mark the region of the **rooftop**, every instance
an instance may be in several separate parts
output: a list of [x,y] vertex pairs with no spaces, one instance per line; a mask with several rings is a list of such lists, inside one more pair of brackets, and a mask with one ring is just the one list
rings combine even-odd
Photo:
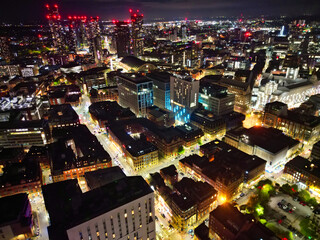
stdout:
[[16,220],[19,220],[20,216],[23,214],[27,204],[29,202],[28,198],[28,194],[24,193],[19,193],[21,194],[17,194],[10,196],[0,198],[0,213],[1,211],[0,218],[0,226],[4,226]]
[[[46,208],[48,211],[51,221],[51,226],[49,226],[49,236],[56,233],[56,231],[65,234],[65,231],[58,231],[62,229],[66,230],[110,211],[149,194],[153,192],[149,186],[141,176],[135,176],[131,177],[125,177],[114,181],[101,187],[82,193],[77,181],[78,180],[69,180],[51,184],[42,187]],[[59,240],[65,239],[66,236],[60,236]]]

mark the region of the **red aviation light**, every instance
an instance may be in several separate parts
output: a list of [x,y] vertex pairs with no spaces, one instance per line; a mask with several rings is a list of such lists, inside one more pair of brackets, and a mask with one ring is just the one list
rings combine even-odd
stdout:
[[77,17],[75,16],[72,18],[77,19]]
[[52,17],[55,19],[58,17],[55,15]]
[[58,5],[56,4],[53,6],[56,8],[58,8]]
[[129,12],[132,13],[132,9],[129,9]]
[[38,38],[41,38],[43,36],[40,34],[38,34]]
[[114,25],[116,22],[117,21],[113,19],[112,21]]
[[139,10],[135,11],[138,13],[139,13]]
[[141,14],[141,17],[145,16],[143,15],[145,14]]
[[68,19],[72,19],[72,17],[70,16],[68,16]]
[[48,19],[50,19],[50,16],[48,15],[45,17]]
[[62,19],[61,18],[60,14],[59,16],[58,14],[58,20]]
[[49,10],[49,5],[47,3],[46,6],[45,4],[46,8],[48,8]]
[[245,37],[248,37],[252,35],[250,32],[246,32],[245,35]]
[[134,17],[137,17],[137,14],[134,14]]

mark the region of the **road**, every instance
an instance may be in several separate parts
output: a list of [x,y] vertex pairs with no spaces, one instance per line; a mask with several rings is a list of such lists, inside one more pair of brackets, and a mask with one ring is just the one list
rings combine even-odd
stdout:
[[[194,146],[191,148],[186,148],[184,154],[160,160],[159,164],[155,166],[145,169],[137,173],[131,167],[127,160],[124,156],[122,150],[112,141],[108,137],[104,130],[100,128],[97,124],[93,122],[90,116],[88,109],[90,105],[90,101],[89,96],[83,95],[81,104],[77,107],[73,107],[79,116],[81,124],[85,124],[87,126],[91,133],[95,135],[105,150],[108,152],[112,159],[112,166],[119,166],[124,172],[127,176],[140,175],[146,179],[150,173],[159,172],[159,170],[172,164],[174,164],[177,168],[179,160],[191,154],[198,154],[198,146]],[[157,207],[156,208],[156,215],[158,219],[156,222],[157,235],[157,239],[168,239],[180,240],[184,239],[188,240],[194,239],[190,234],[182,233],[172,228],[171,230],[169,227],[168,221],[162,217]],[[80,186],[83,191],[87,191],[85,184],[80,182]],[[203,142],[207,142],[210,140],[206,140]]]

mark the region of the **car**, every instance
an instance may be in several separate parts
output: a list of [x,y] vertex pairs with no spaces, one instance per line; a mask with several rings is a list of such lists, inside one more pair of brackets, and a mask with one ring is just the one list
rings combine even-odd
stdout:
[[292,213],[294,211],[291,209],[290,208],[289,213]]
[[286,202],[283,198],[280,202],[283,204],[287,203]]
[[241,193],[240,196],[241,197],[245,196],[245,194],[243,193]]
[[298,201],[300,199],[298,197],[294,197],[293,199],[294,201]]
[[156,216],[155,215],[155,220],[158,221],[158,217]]
[[161,216],[164,218],[165,218],[165,216],[162,212]]
[[299,203],[304,206],[306,206],[306,203],[304,201],[300,201]]
[[277,202],[279,203],[277,204],[281,209],[282,207],[283,206],[281,202]]

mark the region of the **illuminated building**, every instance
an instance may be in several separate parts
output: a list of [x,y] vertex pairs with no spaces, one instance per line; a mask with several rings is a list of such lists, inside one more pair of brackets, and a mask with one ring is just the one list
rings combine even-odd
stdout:
[[224,87],[218,85],[201,83],[200,85],[199,98],[199,102],[203,105],[205,109],[211,111],[213,114],[218,116],[231,113],[233,112],[235,101],[235,95],[231,94],[228,94],[227,89],[228,88]]
[[33,219],[31,205],[27,194],[17,194],[12,196],[4,197],[0,198],[0,213],[1,211],[0,226],[1,238],[5,240],[14,239],[18,238],[22,240],[21,235],[24,239],[33,237]]
[[126,149],[126,155],[129,163],[135,171],[139,172],[140,171],[146,168],[148,168],[154,166],[158,164],[158,157],[159,155],[157,147],[150,142],[140,139],[131,142],[127,144]]
[[262,224],[254,219],[252,215],[248,214],[243,214],[235,207],[228,203],[220,205],[214,210],[210,213],[209,224],[209,235],[210,239],[214,238],[214,239],[237,240],[252,240],[261,239],[276,240],[280,240],[272,231]]
[[[48,146],[49,151],[48,155],[50,160],[52,177],[54,182],[83,177],[85,172],[106,168],[112,166],[111,158],[107,152],[103,148],[97,139],[88,129],[85,125],[77,125],[77,126],[58,128],[53,128],[52,137],[57,140]],[[82,140],[86,138],[86,142]]]
[[176,115],[176,120],[183,122],[190,122],[190,116],[193,110],[197,108],[198,104],[199,90],[199,85],[200,81],[196,81],[196,80],[189,76],[184,76],[176,75],[170,77],[170,89],[171,109]]
[[50,220],[50,225],[48,228],[49,239],[70,239],[68,240],[78,239],[156,239],[155,224],[154,192],[141,176],[124,177],[123,177],[107,184],[88,191],[83,194],[78,184],[77,180],[68,180],[43,186],[43,194],[46,208],[49,214]]
[[210,137],[215,138],[219,136],[224,136],[226,132],[226,122],[224,118],[213,115],[212,112],[205,110],[197,109],[191,114],[190,121],[191,123],[196,126],[200,128],[201,128],[204,133],[204,134],[208,134]]
[[134,56],[139,56],[143,55],[144,41],[143,23],[143,19],[144,15],[140,13],[139,14],[139,10],[135,11],[135,12],[130,9],[131,19],[131,40],[132,52]]
[[102,89],[106,87],[107,87],[108,83],[107,82],[107,74],[109,71],[109,69],[105,67],[95,67],[97,68],[92,68],[86,71],[82,71],[79,75],[80,79],[82,80],[84,93],[87,94],[93,89]]
[[0,61],[4,60],[4,61],[8,62],[11,58],[11,55],[8,43],[8,38],[3,36],[0,36]]
[[320,196],[320,172],[319,163],[316,161],[310,161],[300,156],[297,156],[285,165],[284,172],[286,176],[287,180],[288,180],[292,183],[296,183],[300,184],[300,187],[304,188],[308,187],[311,192],[317,196]]
[[151,121],[155,123],[160,126],[166,127],[170,127],[174,125],[175,123],[175,116],[173,112],[166,109],[161,109],[155,106],[154,106],[147,108],[147,118]]
[[69,36],[68,41],[69,39],[69,46],[70,50],[72,50],[76,52],[81,50],[84,49],[88,48],[89,42],[88,44],[87,23],[87,17],[85,16],[69,16],[68,18]]
[[171,74],[166,72],[154,72],[147,74],[147,78],[151,79],[153,82],[154,101],[154,105],[160,108],[165,109],[171,110],[170,95],[170,80]]
[[143,116],[143,117],[147,115],[147,108],[153,105],[153,82],[149,79],[139,74],[122,74],[117,77],[119,96],[119,104],[124,107],[129,107],[131,111],[132,111],[138,116]]
[[35,145],[38,146],[42,146],[48,143],[50,139],[48,122],[44,120],[35,120],[33,121],[23,121],[1,122],[0,125],[0,146],[7,148],[24,147],[30,147]]
[[292,110],[288,110],[288,106],[286,104],[279,102],[273,102],[265,105],[265,112],[263,120],[263,124],[267,126],[279,129],[292,138],[297,139],[304,143],[308,142],[313,143],[319,141],[320,125],[320,118],[313,116],[299,113]]
[[120,66],[124,68],[127,72],[149,72],[150,70],[154,70],[156,67],[152,64],[144,61],[136,57],[132,56],[125,56],[120,62]]
[[[269,75],[265,75],[261,82],[260,86],[253,89],[253,92],[257,99],[253,103],[255,108],[262,110],[264,106],[268,103],[275,102],[275,101],[282,102],[288,105],[289,108],[298,107],[302,103],[309,97],[316,94],[320,93],[320,83],[318,82],[313,83],[306,79],[296,78],[296,76],[290,77],[287,72],[287,77]],[[288,67],[287,71],[292,71]],[[292,73],[293,75],[298,74],[296,73]]]
[[100,101],[102,102],[98,102],[92,103],[89,107],[89,111],[90,115],[93,120],[98,122],[100,127],[104,128],[108,127],[111,123],[117,120],[126,120],[135,118],[135,116],[133,112],[128,108],[124,108],[119,105],[116,101]]
[[81,96],[80,87],[76,85],[73,84],[71,85],[49,86],[48,94],[50,105],[69,104],[73,106],[77,106],[80,104],[81,100]]
[[0,176],[0,185],[1,183],[0,192],[0,196],[2,197],[20,193],[24,193],[31,194],[38,193],[41,191],[42,179],[40,167],[38,162],[33,159],[27,157],[16,163],[6,163],[4,167],[4,174]]
[[320,160],[320,141],[317,142],[313,145],[310,157],[311,160]]
[[61,104],[57,105],[52,105],[48,111],[48,119],[51,131],[52,131],[53,128],[62,128],[70,126],[75,126],[79,124],[80,124],[79,116],[78,115],[75,111],[70,104]]
[[182,25],[181,28],[181,40],[183,41],[187,41],[187,26],[186,25]]
[[124,57],[130,55],[130,35],[129,22],[127,21],[114,21],[115,25],[116,25],[115,32],[116,43],[117,53],[118,57]]
[[175,130],[176,129],[181,133],[181,137],[183,141],[183,146],[188,147],[192,146],[199,143],[204,134],[202,130],[196,126],[189,123],[184,123],[186,124],[176,126]]
[[0,77],[7,76],[19,76],[20,74],[20,66],[18,65],[0,65]]
[[52,6],[51,7],[48,3],[46,6],[47,10],[47,14],[46,17],[48,20],[50,29],[52,36],[53,45],[57,50],[62,51],[60,50],[65,50],[64,42],[63,37],[64,39],[63,32],[63,31],[61,23],[61,17],[59,13],[58,6],[59,5],[55,4]]
[[88,22],[88,32],[87,32],[89,44],[90,46],[90,51],[93,55],[96,64],[102,61],[102,46],[100,29],[99,22],[99,17],[95,17],[94,19],[92,16]]
[[160,174],[166,184],[169,185],[173,186],[177,181],[178,183],[178,173],[176,168],[173,164],[169,166],[161,169],[160,172]]
[[284,135],[281,131],[273,128],[255,127],[249,128],[251,129],[240,128],[228,131],[225,137],[225,142],[229,144],[250,155],[254,155],[263,159],[267,162],[265,171],[270,172],[276,172],[280,171],[280,167],[286,163],[298,150],[300,146],[299,141],[294,140],[289,137]]

